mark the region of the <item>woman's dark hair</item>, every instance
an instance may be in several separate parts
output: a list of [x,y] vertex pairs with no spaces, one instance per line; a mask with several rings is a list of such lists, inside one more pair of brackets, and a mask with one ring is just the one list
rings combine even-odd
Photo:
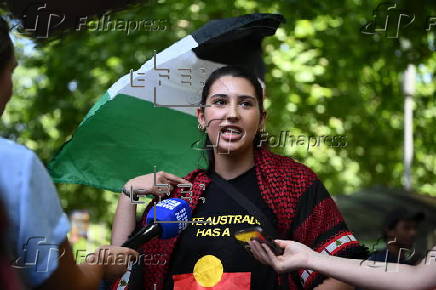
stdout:
[[0,18],[0,72],[2,72],[12,59],[14,53],[13,49],[13,45],[11,39],[9,35],[9,26],[7,22],[1,17]]
[[[240,77],[245,79],[249,81],[254,88],[255,92],[255,96],[258,102],[259,106],[259,110],[261,114],[264,110],[263,103],[263,90],[261,85],[254,74],[241,66],[229,65],[220,68],[211,73],[211,74],[206,81],[202,91],[201,100],[200,104],[205,105],[211,86],[220,78],[225,76]],[[208,165],[207,171],[214,171],[215,164],[215,160],[214,155],[212,144],[207,134],[203,134],[205,135],[203,150],[203,158],[207,161]],[[267,147],[267,143],[263,142],[260,142],[261,138],[261,134],[257,132],[253,141],[253,145],[256,150]],[[204,156],[204,152],[207,152],[207,157]],[[261,148],[257,145],[261,143]],[[201,107],[204,113],[204,107]]]

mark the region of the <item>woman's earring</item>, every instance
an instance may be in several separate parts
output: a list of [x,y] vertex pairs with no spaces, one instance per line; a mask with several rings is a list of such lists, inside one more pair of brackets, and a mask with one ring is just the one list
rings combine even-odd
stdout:
[[199,122],[198,127],[198,129],[203,132],[204,132],[204,127],[202,127],[202,126]]

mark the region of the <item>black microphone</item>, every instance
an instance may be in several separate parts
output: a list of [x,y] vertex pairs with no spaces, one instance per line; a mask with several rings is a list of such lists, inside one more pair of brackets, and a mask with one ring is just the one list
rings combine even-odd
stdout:
[[162,232],[161,225],[156,223],[154,224],[148,225],[139,230],[139,231],[132,236],[125,242],[122,245],[122,247],[127,247],[132,249],[136,249],[141,245],[146,242],[147,242],[155,237],[160,236]]

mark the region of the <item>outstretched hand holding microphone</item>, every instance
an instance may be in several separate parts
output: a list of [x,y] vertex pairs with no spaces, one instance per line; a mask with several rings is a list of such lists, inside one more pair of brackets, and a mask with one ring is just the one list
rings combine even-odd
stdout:
[[301,243],[292,241],[280,240],[274,240],[276,244],[280,247],[284,249],[283,255],[275,256],[266,243],[260,243],[255,240],[249,242],[251,251],[256,259],[262,263],[271,265],[276,272],[286,272],[308,267],[309,259],[310,261],[311,255],[317,254],[312,249]]

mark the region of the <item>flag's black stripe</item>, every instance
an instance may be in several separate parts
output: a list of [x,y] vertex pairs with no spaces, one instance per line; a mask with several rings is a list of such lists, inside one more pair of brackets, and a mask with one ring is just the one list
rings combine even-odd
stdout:
[[273,35],[281,22],[284,22],[284,17],[280,14],[272,14],[257,13],[253,14],[248,14],[237,17],[214,20],[210,21],[205,25],[191,34],[192,36],[199,45],[203,44],[207,42],[212,43],[227,42],[246,37],[249,35],[259,35],[263,30],[265,34],[260,36],[263,37]]
[[192,36],[199,46],[193,49],[198,58],[228,65],[239,65],[247,68],[264,81],[265,66],[262,55],[261,42],[263,38],[274,34],[280,24],[284,19],[282,15],[278,14],[251,14],[233,18],[229,18],[211,21],[198,30],[192,33]]

